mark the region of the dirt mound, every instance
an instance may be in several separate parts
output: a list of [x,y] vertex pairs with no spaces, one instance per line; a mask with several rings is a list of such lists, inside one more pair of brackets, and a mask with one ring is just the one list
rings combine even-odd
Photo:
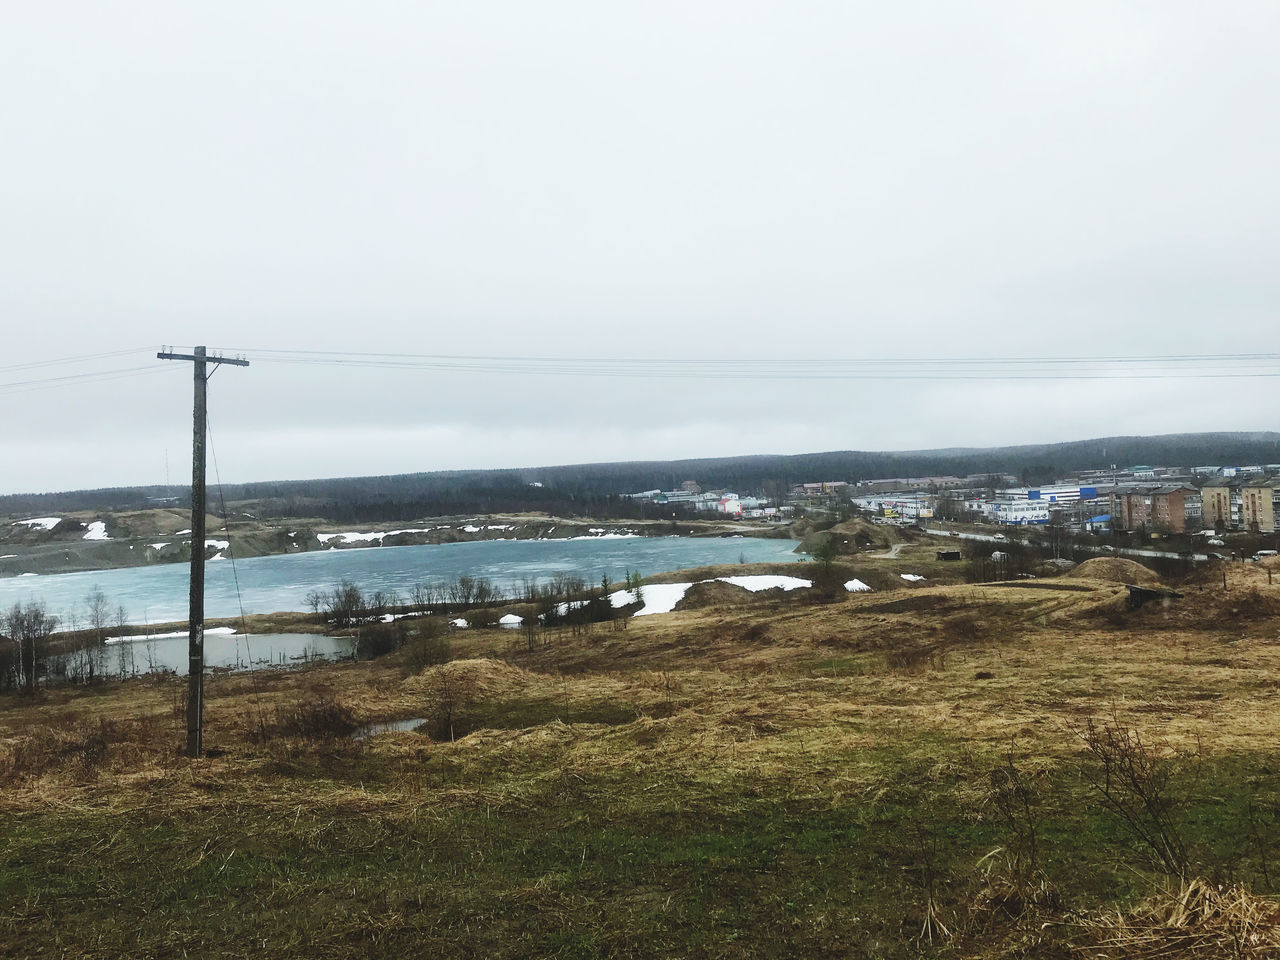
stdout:
[[1225,621],[1248,620],[1267,620],[1280,616],[1280,598],[1274,591],[1256,588],[1217,597],[1216,610],[1212,618],[1215,625]]
[[453,661],[427,670],[404,681],[404,690],[417,693],[432,693],[447,688],[452,696],[473,700],[505,696],[540,685],[538,676],[513,665],[489,659],[471,659]]
[[1073,578],[1104,580],[1120,583],[1147,585],[1160,583],[1160,578],[1148,568],[1132,560],[1115,557],[1096,557],[1088,560],[1069,572],[1065,576]]
[[874,524],[862,519],[855,519],[840,523],[833,527],[831,532],[842,535],[861,548],[876,546],[887,548],[908,539],[900,528],[894,525],[882,525]]
[[753,599],[756,595],[743,587],[717,580],[711,580],[693,584],[673,608],[678,611],[721,605],[740,605]]

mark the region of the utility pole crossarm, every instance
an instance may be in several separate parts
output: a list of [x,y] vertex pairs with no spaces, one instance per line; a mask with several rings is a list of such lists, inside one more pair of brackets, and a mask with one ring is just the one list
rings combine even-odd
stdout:
[[225,364],[248,367],[249,362],[243,359],[208,356],[204,346],[196,346],[193,354],[178,354],[164,350],[157,354],[158,359],[189,361],[193,363],[194,393],[192,462],[190,593],[189,600],[189,662],[187,716],[187,755],[199,758],[203,751],[204,594],[206,497],[205,464],[207,368],[209,364]]
[[[199,358],[210,364],[226,364],[246,367],[250,365],[250,361],[240,358],[234,358],[215,356],[205,356]],[[165,351],[157,352],[157,358],[171,360],[196,361],[198,356],[191,354],[181,354]]]

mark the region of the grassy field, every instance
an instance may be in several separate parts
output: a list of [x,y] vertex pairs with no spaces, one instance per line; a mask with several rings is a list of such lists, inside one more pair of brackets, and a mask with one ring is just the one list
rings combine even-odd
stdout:
[[[209,678],[207,759],[182,758],[182,683],[144,679],[0,700],[0,957],[525,957],[1276,956],[1280,951],[1272,893],[1280,879],[1280,590],[1261,565],[1234,565],[1224,592],[1219,571],[1179,587],[1183,598],[1130,612],[1122,583],[1078,578],[1012,587],[922,583],[837,600],[771,595],[574,632],[459,631],[444,662],[439,642],[411,644],[377,661]],[[423,731],[349,737],[355,724],[421,718]],[[927,556],[910,548],[878,572],[886,586]]]

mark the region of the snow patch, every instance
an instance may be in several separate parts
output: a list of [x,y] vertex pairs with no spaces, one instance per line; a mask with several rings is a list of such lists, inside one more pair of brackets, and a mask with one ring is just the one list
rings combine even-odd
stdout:
[[327,534],[316,534],[317,539],[320,543],[325,544],[332,540],[338,540],[343,543],[368,542],[384,539],[386,532],[372,532],[366,533],[350,531],[346,532]]
[[[645,605],[633,616],[651,615],[671,612],[684,596],[693,584],[689,583],[643,585],[640,592]],[[628,606],[638,601],[633,591],[623,590],[610,595],[611,605],[616,608]]]
[[179,536],[188,535],[194,532],[190,529],[184,529],[176,532],[175,536]]
[[[324,545],[333,540],[348,544],[352,543],[381,541],[387,537],[403,534],[418,534],[431,532],[432,528],[416,528],[385,531],[360,532],[350,531],[337,533],[317,534],[316,538]],[[296,536],[296,531],[289,534],[290,538]]]
[[88,523],[88,528],[82,539],[94,541],[103,541],[111,539],[107,534],[106,529],[106,525],[104,521],[99,520]]
[[[645,605],[634,616],[658,614],[671,612],[694,584],[689,583],[643,585],[640,592]],[[747,589],[752,592],[780,588],[786,591],[811,587],[812,581],[796,577],[767,575],[724,576],[714,579]],[[611,605],[616,609],[637,603],[637,598],[634,591],[622,590],[610,594]]]
[[522,625],[524,621],[522,617],[512,614],[507,614],[499,619],[499,624],[504,627],[514,627]]
[[787,591],[812,587],[812,581],[796,577],[772,575],[749,575],[747,576],[731,576],[721,577],[715,579],[755,592],[777,588]]
[[169,544],[165,542],[161,542],[157,543],[152,543],[147,546],[158,551],[168,546]]
[[[177,631],[157,634],[110,637],[105,638],[104,642],[108,644],[151,641],[155,640],[185,638],[189,637],[189,631]],[[203,632],[206,636],[213,635],[234,635],[238,632],[233,627],[216,627],[207,629]]]
[[457,628],[466,628],[469,626],[468,621],[462,618],[458,618],[450,621],[453,626]]
[[229,541],[225,540],[205,539],[205,545],[206,549],[212,547],[220,551],[229,548]]
[[52,530],[57,524],[61,522],[61,518],[55,517],[40,517],[17,521],[12,525],[25,525],[32,528],[39,528],[45,531]]
[[855,578],[845,583],[845,589],[850,592],[871,592],[872,588],[860,580]]
[[920,582],[926,580],[926,578],[920,575],[912,574],[900,574],[900,577],[905,580],[911,582]]

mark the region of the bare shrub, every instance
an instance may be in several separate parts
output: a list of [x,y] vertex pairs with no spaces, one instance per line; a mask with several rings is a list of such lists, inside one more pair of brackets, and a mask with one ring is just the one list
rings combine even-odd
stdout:
[[986,801],[1009,831],[1010,840],[1007,846],[1011,854],[1015,871],[1019,876],[1029,876],[1039,872],[1039,830],[1044,817],[1042,780],[1018,765],[1012,746],[999,763],[989,771]]
[[393,652],[405,644],[408,638],[408,629],[403,621],[394,621],[389,623],[377,623],[363,627],[358,632],[356,647],[357,656],[361,659],[370,660]]
[[173,742],[165,723],[157,716],[116,720],[65,720],[34,728],[29,735],[11,743],[8,751],[0,750],[0,781],[33,778],[53,773],[59,773],[81,779],[93,779],[109,768],[135,770],[144,763],[170,763],[176,758]]
[[448,663],[452,658],[452,650],[447,631],[443,622],[436,619],[427,619],[418,622],[416,629],[406,644],[406,671],[411,674],[419,674],[428,667]]
[[499,611],[492,607],[481,607],[467,611],[467,618],[469,625],[473,628],[491,628],[498,625],[501,615]]
[[930,644],[919,646],[904,646],[885,651],[886,667],[892,671],[913,674],[923,673],[926,669],[941,669],[945,667],[947,650],[940,644]]
[[1172,876],[1187,877],[1190,872],[1189,855],[1179,822],[1185,800],[1176,794],[1172,782],[1172,764],[1159,756],[1143,741],[1139,733],[1113,717],[1100,723],[1090,719],[1080,736],[1095,764],[1085,772],[1090,785],[1104,807],[1113,814],[1138,846],[1147,853],[1155,867]]
[[281,737],[289,737],[310,740],[328,740],[350,736],[359,727],[350,709],[330,696],[322,694],[313,694],[298,704],[278,708],[272,713],[261,718],[257,739],[266,740]]

